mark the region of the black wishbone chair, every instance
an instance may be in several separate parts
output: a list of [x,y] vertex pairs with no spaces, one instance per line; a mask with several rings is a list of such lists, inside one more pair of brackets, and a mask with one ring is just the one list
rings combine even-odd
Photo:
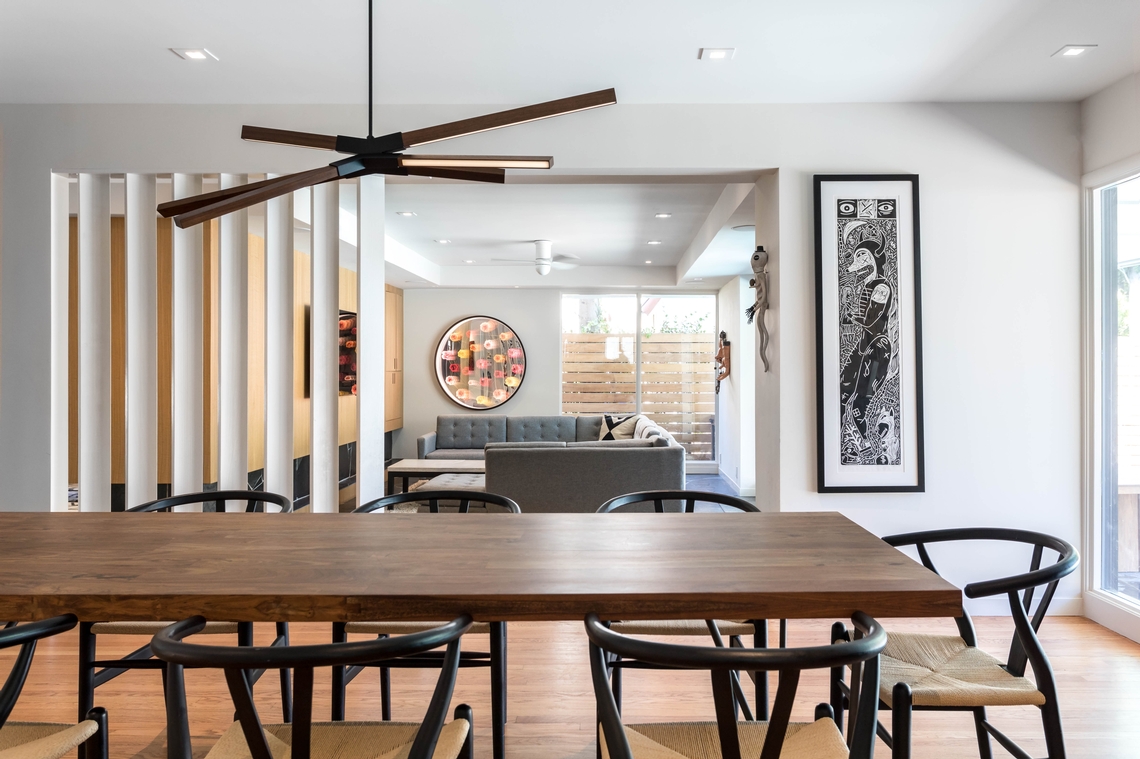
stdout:
[[75,724],[13,722],[8,719],[19,697],[32,663],[37,641],[70,630],[79,622],[74,615],[69,614],[45,620],[23,624],[7,623],[0,632],[0,649],[21,646],[20,650],[0,692],[0,756],[16,759],[59,759],[81,746],[85,746],[87,759],[107,759],[107,712],[101,707],[93,707]]
[[[968,599],[1007,595],[1016,631],[1005,663],[978,648],[975,630],[967,612],[955,619],[959,636],[906,633],[891,634],[882,658],[881,701],[892,713],[892,731],[879,724],[879,734],[891,749],[894,759],[910,759],[912,711],[972,711],[981,758],[991,758],[990,735],[1017,759],[1029,759],[1029,754],[987,721],[986,706],[1035,706],[1041,709],[1048,759],[1064,759],[1065,751],[1056,687],[1052,670],[1037,634],[1060,580],[1074,571],[1080,560],[1074,547],[1061,539],[1031,531],[997,528],[962,528],[903,534],[882,538],[893,547],[914,546],[924,566],[937,573],[927,548],[928,544],[964,541],[1003,541],[1033,546],[1030,570],[1024,574],[968,584],[963,591]],[[832,704],[841,723],[841,707],[847,700],[851,689],[843,680],[842,667],[832,672]],[[1042,568],[1045,549],[1057,553],[1057,561]],[[838,622],[833,629],[833,639],[843,639],[847,634]],[[1027,663],[1032,667],[1036,684],[1024,676]],[[1045,587],[1034,611],[1033,604],[1036,588]]]
[[[493,759],[503,759],[507,710],[507,677],[506,672],[507,650],[505,622],[475,622],[468,634],[490,635],[490,652],[463,652],[459,667],[485,667],[490,669],[492,713]],[[503,496],[476,491],[462,490],[421,490],[385,496],[357,508],[353,513],[368,513],[393,510],[399,504],[427,502],[430,513],[439,513],[442,503],[457,502],[458,513],[470,513],[471,504],[479,504],[491,512],[491,507],[510,513],[521,513],[519,506],[512,500]],[[332,720],[345,719],[346,687],[366,666],[378,666],[380,671],[381,709],[383,721],[391,720],[391,693],[390,670],[394,668],[432,668],[440,666],[442,660],[439,651],[425,653],[372,665],[334,666],[332,673]],[[437,626],[440,622],[369,621],[363,622],[333,623],[333,643],[346,642],[348,634],[369,634],[383,638],[417,632]]]
[[[716,646],[724,645],[722,635],[729,635],[729,646],[743,647],[741,636],[752,635],[754,648],[766,648],[768,644],[768,620],[627,620],[612,623],[611,627],[615,632],[636,635],[691,636],[710,634]],[[666,513],[666,503],[682,501],[684,513],[695,513],[697,503],[713,503],[744,512],[761,512],[754,504],[737,497],[713,492],[686,491],[643,491],[615,497],[601,506],[596,513],[611,513],[627,507],[651,503],[655,513]],[[646,668],[643,664],[614,656],[607,659],[612,671],[612,689],[620,710],[622,699],[622,669]],[[769,688],[767,673],[748,672],[755,681],[756,719],[765,720],[768,714]],[[738,676],[734,673],[735,687],[738,691],[738,700],[747,718],[752,719],[753,715],[740,688]],[[779,647],[786,647],[787,625],[786,620],[779,620]]]
[[[207,759],[379,759],[401,756],[411,759],[473,759],[472,714],[467,704],[456,707],[453,722],[445,724],[460,661],[460,638],[471,627],[471,618],[465,615],[438,627],[396,638],[332,644],[276,647],[224,647],[183,642],[183,638],[203,630],[207,620],[199,616],[174,624],[155,635],[150,647],[168,665],[167,714],[168,759],[192,759],[183,668],[222,668],[237,714],[236,721],[207,754]],[[424,653],[446,645],[436,687],[421,723],[371,722],[312,722],[314,670],[320,667],[353,666]],[[248,672],[256,667],[294,671],[294,717],[291,724],[262,724],[255,706]]]
[[[99,635],[152,636],[173,622],[167,621],[102,621],[80,623],[78,698],[79,716],[81,720],[94,704],[95,689],[131,669],[159,669],[166,673],[164,664],[153,657],[149,642],[121,659],[98,660],[96,650],[96,640]],[[245,512],[265,512],[267,505],[275,506],[282,512],[292,512],[292,503],[285,497],[274,493],[235,490],[191,493],[160,499],[131,508],[126,512],[168,512],[179,506],[216,502],[222,504],[237,501],[246,501]],[[253,622],[209,622],[202,632],[206,634],[236,634],[239,645],[249,646],[253,645]],[[281,685],[283,717],[288,722],[291,718],[289,675],[285,669],[281,671]],[[276,623],[276,638],[274,645],[288,645],[288,623]]]
[[[773,759],[783,756],[810,757],[814,759],[872,759],[878,703],[879,677],[878,655],[887,643],[887,635],[875,620],[858,611],[851,619],[861,638],[825,646],[773,649],[738,649],[667,644],[626,637],[608,628],[594,613],[587,616],[585,624],[590,643],[591,674],[598,710],[600,755],[605,759],[645,759],[667,756],[694,759],[740,759],[745,756]],[[638,660],[662,667],[710,671],[716,722],[623,724],[607,676],[607,654]],[[827,704],[818,704],[813,723],[790,723],[790,719],[801,671],[854,665],[862,669],[861,690],[854,719],[856,729],[849,749]],[[737,722],[737,698],[730,676],[737,670],[779,672],[777,691],[770,720]]]

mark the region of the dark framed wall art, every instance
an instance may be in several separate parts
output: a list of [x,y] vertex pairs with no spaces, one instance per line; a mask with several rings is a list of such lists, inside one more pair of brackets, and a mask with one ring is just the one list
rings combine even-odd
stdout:
[[815,175],[814,184],[816,277],[817,385],[817,459],[819,492],[924,492],[924,466],[920,285],[919,191],[917,175]]

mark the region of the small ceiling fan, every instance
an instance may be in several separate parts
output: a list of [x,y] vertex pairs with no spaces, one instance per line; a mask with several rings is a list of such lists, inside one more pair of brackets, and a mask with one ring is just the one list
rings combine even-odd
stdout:
[[162,217],[172,217],[179,228],[186,228],[303,188],[332,181],[374,174],[422,176],[496,183],[505,182],[505,169],[550,169],[554,163],[551,156],[480,156],[403,154],[404,150],[440,141],[609,105],[616,104],[616,93],[612,88],[410,131],[373,136],[372,0],[368,2],[368,136],[364,138],[318,134],[244,125],[240,136],[243,140],[334,151],[351,156],[323,167],[159,204],[158,211]]
[[545,276],[554,268],[563,270],[576,268],[578,264],[575,258],[570,256],[552,256],[552,240],[535,240],[535,260],[531,261],[518,259],[510,259],[492,258],[493,262],[509,265],[534,265],[539,275]]

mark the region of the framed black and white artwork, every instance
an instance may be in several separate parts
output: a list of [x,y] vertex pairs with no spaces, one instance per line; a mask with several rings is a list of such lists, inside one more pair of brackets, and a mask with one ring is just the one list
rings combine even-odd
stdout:
[[919,255],[919,192],[917,175],[815,175],[814,182],[816,277],[817,379],[818,492],[924,492],[923,418]]

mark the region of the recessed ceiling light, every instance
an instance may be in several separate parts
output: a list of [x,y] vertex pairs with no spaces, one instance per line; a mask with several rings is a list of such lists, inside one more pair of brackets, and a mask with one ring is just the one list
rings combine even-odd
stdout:
[[662,244],[662,241],[658,240],[650,240],[645,244],[652,245],[658,245]]
[[172,52],[184,60],[200,61],[209,60],[218,60],[217,56],[208,50],[203,48],[170,48]]
[[450,244],[452,240],[448,239],[438,239],[435,241],[439,244]]
[[468,264],[472,264],[475,263],[475,260],[471,260],[470,259],[463,261]]
[[726,60],[734,58],[735,53],[735,48],[699,48],[698,58],[701,60]]
[[416,212],[406,211],[399,211],[395,214],[402,217],[411,217],[416,216]]
[[702,282],[704,278],[699,277],[695,277],[690,280],[690,281],[695,282]]
[[656,213],[654,218],[663,219],[671,218],[672,214],[670,213],[666,213],[662,212],[664,213]]
[[652,262],[651,260],[647,260],[646,259],[645,264],[652,264]]
[[1095,49],[1098,45],[1092,44],[1071,45],[1066,45],[1054,53],[1051,57],[1076,57]]

